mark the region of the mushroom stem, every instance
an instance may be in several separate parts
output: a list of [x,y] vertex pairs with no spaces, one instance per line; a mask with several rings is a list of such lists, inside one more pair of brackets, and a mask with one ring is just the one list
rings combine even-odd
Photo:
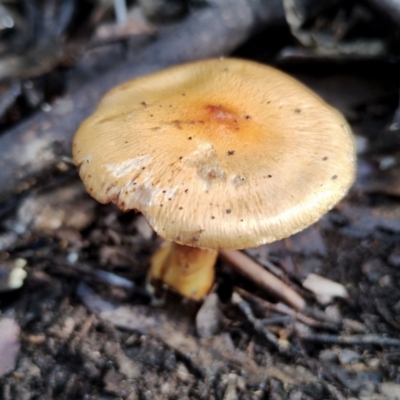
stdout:
[[195,300],[199,300],[209,292],[214,282],[214,275],[215,277],[214,267],[218,254],[217,250],[204,249],[182,245],[172,242],[164,242],[151,259],[151,265],[149,273],[150,279],[159,280],[166,284],[184,296],[191,298]]
[[262,267],[242,252],[234,250],[220,250],[219,254],[224,261],[228,263],[238,272],[242,275],[250,279],[258,285],[286,303],[298,310],[304,310],[306,304],[304,299],[300,295],[287,285]]

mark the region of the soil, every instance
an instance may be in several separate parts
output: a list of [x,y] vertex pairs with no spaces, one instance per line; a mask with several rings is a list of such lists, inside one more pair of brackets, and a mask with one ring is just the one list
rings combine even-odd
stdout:
[[[305,65],[283,65],[341,110],[352,123],[358,149],[358,174],[356,183],[344,200],[312,227],[290,238],[246,252],[262,265],[270,268],[307,301],[307,308],[300,312],[285,306],[251,281],[240,276],[222,261],[218,261],[215,287],[204,302],[192,302],[163,287],[157,287],[163,299],[156,305],[147,291],[146,274],[151,256],[161,242],[140,214],[121,212],[112,205],[99,205],[86,194],[74,168],[63,163],[64,172],[47,184],[13,200],[1,208],[0,263],[0,398],[6,400],[87,399],[115,400],[210,399],[220,400],[249,399],[297,400],[320,399],[400,399],[400,211],[400,159],[398,134],[387,131],[397,107],[398,75],[393,65],[377,63],[368,64],[371,74],[361,74],[354,63],[345,67],[314,65],[305,73]],[[312,274],[326,278],[324,296],[318,293],[318,286],[308,291],[303,283]],[[27,278],[16,278],[21,287],[13,290],[9,287],[10,273],[27,271]],[[253,41],[237,53],[242,56],[254,51]],[[351,81],[351,90],[342,90]]]

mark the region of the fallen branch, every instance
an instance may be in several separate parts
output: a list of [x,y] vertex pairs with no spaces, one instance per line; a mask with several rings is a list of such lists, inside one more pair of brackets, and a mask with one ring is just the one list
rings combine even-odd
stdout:
[[231,250],[220,250],[219,254],[222,259],[229,264],[240,274],[254,282],[260,287],[266,290],[277,298],[290,305],[298,310],[304,310],[306,303],[302,297],[290,287],[265,269],[243,253],[239,251]]
[[14,194],[28,189],[43,179],[47,173],[54,171],[63,156],[69,156],[72,138],[80,123],[93,111],[101,96],[112,87],[126,80],[180,63],[210,57],[228,54],[247,39],[255,30],[267,24],[279,22],[284,18],[283,8],[280,0],[271,0],[267,2],[259,0],[250,1],[244,0],[210,0],[209,5],[190,15],[173,29],[148,46],[132,61],[122,64],[95,81],[89,83],[77,92],[66,96],[54,104],[50,112],[41,112],[0,137],[0,202],[4,202]]

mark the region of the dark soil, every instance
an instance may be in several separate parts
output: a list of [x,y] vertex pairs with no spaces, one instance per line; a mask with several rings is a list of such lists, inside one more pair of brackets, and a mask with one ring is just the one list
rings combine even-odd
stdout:
[[[341,111],[351,121],[359,150],[357,181],[347,197],[317,223],[303,232],[285,240],[247,252],[262,265],[271,262],[278,268],[278,275],[306,299],[308,307],[302,313],[280,308],[279,301],[236,273],[225,263],[218,261],[216,284],[204,307],[161,287],[164,303],[154,306],[146,289],[146,274],[150,259],[160,242],[141,215],[131,212],[124,214],[111,205],[99,205],[86,194],[74,168],[67,163],[62,165],[63,172],[26,194],[17,196],[1,208],[0,259],[0,398],[5,400],[94,399],[160,400],[165,399],[269,399],[280,400],[337,399],[400,399],[400,322],[400,171],[399,134],[388,130],[396,111],[398,96],[398,63],[366,60],[339,63],[321,60],[299,58],[296,62],[277,57],[277,63],[304,81]],[[302,283],[312,273],[342,285],[348,295],[323,298],[304,288]],[[9,128],[36,110],[20,97],[0,122]],[[272,47],[260,51],[261,35],[238,50],[237,56],[266,60],[279,50]],[[12,291],[7,285],[10,272],[18,268],[19,259],[25,260],[27,276],[21,288]],[[34,86],[49,102],[63,90],[58,83],[50,96],[35,77]],[[293,42],[286,28],[280,40]],[[208,317],[196,320],[200,308]],[[234,294],[240,294],[242,303],[235,301]],[[362,73],[356,68],[363,65]]]

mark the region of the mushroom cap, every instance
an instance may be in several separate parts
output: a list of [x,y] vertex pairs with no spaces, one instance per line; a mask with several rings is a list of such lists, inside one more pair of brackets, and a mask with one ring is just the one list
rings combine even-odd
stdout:
[[114,202],[120,209],[141,211],[159,236],[185,245],[206,248],[238,249],[256,246],[290,236],[315,222],[346,194],[354,179],[355,169],[355,151],[350,127],[340,113],[295,79],[271,67],[240,59],[211,59],[178,66],[129,81],[113,89],[103,98],[94,114],[82,123],[73,141],[73,156],[87,191],[101,203]]

